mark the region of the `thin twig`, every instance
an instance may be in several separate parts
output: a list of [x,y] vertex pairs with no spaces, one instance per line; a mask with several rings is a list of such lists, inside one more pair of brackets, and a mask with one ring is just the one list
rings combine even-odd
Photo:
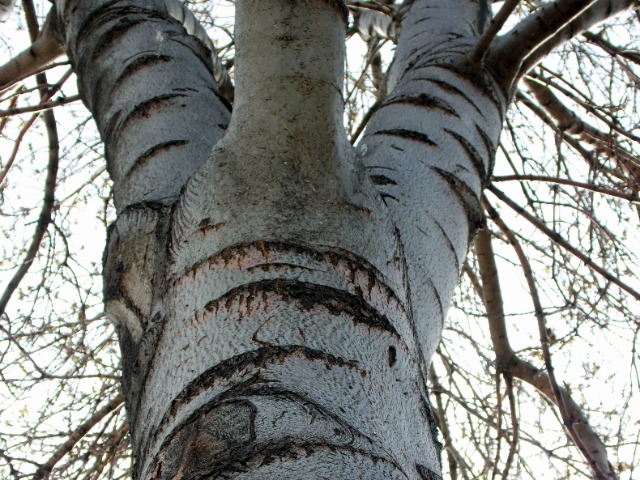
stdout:
[[4,180],[12,166],[17,156],[18,151],[24,137],[29,129],[33,124],[37,118],[38,118],[39,114],[33,114],[21,129],[14,143],[13,149],[11,154],[5,165],[0,173],[0,186],[4,181]]
[[491,182],[518,181],[536,181],[555,184],[566,185],[584,189],[598,193],[623,199],[635,203],[640,202],[638,195],[623,193],[604,187],[597,186],[589,183],[576,181],[569,179],[552,177],[541,175],[507,175],[503,176],[496,176],[491,178]]
[[541,220],[528,212],[522,207],[512,200],[503,192],[498,189],[494,186],[489,186],[488,190],[505,203],[517,213],[521,215],[528,221],[540,230],[552,240],[577,257],[590,268],[628,293],[637,300],[640,300],[640,293],[636,290],[602,267],[592,261],[582,252],[573,246],[559,234],[545,225]]
[[33,112],[38,112],[51,109],[55,107],[68,104],[82,99],[80,95],[73,95],[68,97],[62,97],[54,100],[25,107],[14,108],[10,108],[6,110],[0,110],[0,118],[4,117]]
[[382,103],[384,99],[383,97],[376,100],[376,101],[369,109],[364,115],[362,120],[358,126],[356,130],[352,135],[350,139],[351,144],[355,144],[355,143],[364,130],[372,116],[377,110]]
[[512,427],[512,436],[510,442],[510,448],[509,452],[502,475],[502,480],[506,480],[510,477],[508,475],[514,459],[515,453],[519,438],[519,423],[516,411],[515,397],[513,389],[513,382],[511,374],[503,373],[507,390],[507,394],[509,399],[511,423]]

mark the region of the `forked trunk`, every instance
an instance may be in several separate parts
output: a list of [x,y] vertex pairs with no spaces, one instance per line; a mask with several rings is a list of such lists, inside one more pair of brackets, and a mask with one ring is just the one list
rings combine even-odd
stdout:
[[[451,3],[438,0],[410,9],[400,39],[392,82],[397,85],[374,118],[357,156],[342,127],[342,87],[347,10],[343,0],[237,0],[236,5],[236,90],[232,119],[207,70],[211,66],[201,44],[184,34],[161,0],[138,3],[80,0],[57,4],[65,27],[67,48],[104,140],[119,216],[110,232],[105,261],[106,311],[118,329],[123,355],[123,380],[134,451],[134,477],[142,479],[251,478],[440,479],[439,453],[425,387],[425,367],[439,340],[442,323],[464,255],[479,218],[477,199],[495,151],[505,100],[482,75],[463,77],[472,70],[465,60],[488,14],[483,2],[457,1],[453,20]],[[417,24],[429,20],[436,28],[425,30]]]
[[123,209],[111,234],[106,265],[108,313],[120,328],[127,400],[138,478],[307,478],[311,471],[315,478],[435,478],[440,469],[424,382],[421,377],[408,297],[405,259],[393,227],[370,180],[346,138],[342,125],[342,90],[346,12],[342,2],[312,0],[237,1],[236,26],[237,62],[234,112],[228,130],[211,155],[186,184],[172,207],[140,202]]

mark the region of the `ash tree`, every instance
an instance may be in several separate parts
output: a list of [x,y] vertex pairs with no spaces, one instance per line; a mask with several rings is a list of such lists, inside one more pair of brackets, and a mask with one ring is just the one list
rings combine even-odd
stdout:
[[[38,410],[39,424],[20,429],[20,420],[7,421],[0,452],[3,472],[15,478],[350,478],[393,479],[484,478],[631,478],[637,458],[637,374],[638,292],[633,234],[639,218],[638,101],[637,0],[560,0],[550,1],[424,0],[353,2],[338,0],[236,0],[233,31],[218,22],[219,47],[215,50],[203,26],[216,21],[216,8],[194,2],[197,17],[175,0],[56,0],[41,27],[33,3],[21,3],[31,46],[0,66],[2,125],[14,148],[2,160],[4,234],[30,227],[35,231],[22,247],[3,251],[6,285],[2,296],[3,398],[24,401],[27,389],[50,387],[56,393]],[[571,345],[607,333],[611,349],[626,358],[629,375],[619,395],[622,408],[615,413],[595,410],[558,375],[551,356],[566,364]],[[109,224],[102,268],[81,266],[70,227],[82,202],[101,200],[100,222]],[[44,198],[23,208],[17,183],[29,168],[18,156],[25,136],[34,159],[46,149]],[[345,51],[346,41],[363,51],[363,65],[355,75]],[[84,102],[100,137],[89,139],[77,100]],[[585,387],[598,376],[595,363],[583,362]],[[538,333],[534,344],[512,337],[526,327]],[[113,352],[113,330],[119,343],[122,395]],[[507,298],[514,278],[522,284],[520,299]],[[515,312],[527,312],[528,326],[511,321]],[[102,285],[104,314],[96,297]],[[126,464],[129,441],[134,461]],[[67,79],[77,77],[77,93]]]

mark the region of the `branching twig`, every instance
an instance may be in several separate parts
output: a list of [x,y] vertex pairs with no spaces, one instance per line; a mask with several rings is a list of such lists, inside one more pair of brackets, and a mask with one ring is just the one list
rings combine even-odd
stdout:
[[92,416],[79,426],[68,438],[64,443],[60,445],[49,459],[45,463],[41,464],[37,470],[33,475],[32,480],[41,480],[47,477],[55,466],[75,445],[79,441],[98,423],[122,404],[124,400],[123,394],[119,394],[104,406],[94,412]]
[[[51,215],[53,211],[55,198],[54,194],[56,185],[59,160],[59,142],[55,117],[52,110],[46,110],[43,114],[48,140],[49,157],[45,182],[43,204],[36,224],[36,228],[29,247],[22,263],[13,276],[0,299],[0,317],[5,311],[8,303],[13,293],[17,288],[31,266],[35,258],[45,234],[51,221]],[[23,4],[32,39],[37,38],[37,22],[34,8],[31,0],[23,0]],[[37,76],[38,85],[46,86],[47,82],[46,75],[42,73]],[[41,91],[41,98],[46,101],[48,93],[45,87]]]
[[602,267],[596,264],[585,254],[573,246],[559,234],[548,227],[539,219],[528,212],[511,199],[503,192],[498,189],[494,186],[490,186],[488,189],[511,208],[540,230],[552,240],[559,245],[577,257],[590,268],[631,295],[637,300],[640,300],[640,293],[611,273]]
[[521,0],[506,0],[501,8],[491,22],[488,27],[483,33],[475,47],[469,55],[470,60],[474,63],[478,64],[482,64],[492,42],[511,14],[519,4]]
[[[519,378],[534,386],[552,400],[559,410],[564,424],[570,437],[588,462],[597,480],[604,480],[617,478],[610,464],[607,459],[606,450],[598,435],[592,429],[582,410],[573,400],[565,388],[560,387],[556,380],[549,350],[549,344],[544,314],[532,270],[529,261],[516,236],[501,219],[497,212],[485,198],[483,204],[493,222],[497,225],[513,247],[520,262],[531,296],[538,325],[546,372],[538,369],[532,365],[514,355],[506,362],[502,362],[509,374]],[[481,265],[481,275],[484,282],[495,283],[494,287],[499,290],[499,282],[497,276],[492,276],[490,272],[482,271]],[[492,318],[489,323],[492,330],[496,323],[500,323],[500,319]],[[481,249],[486,246],[480,244]],[[508,344],[508,338],[504,341]],[[500,349],[496,349],[497,355]]]

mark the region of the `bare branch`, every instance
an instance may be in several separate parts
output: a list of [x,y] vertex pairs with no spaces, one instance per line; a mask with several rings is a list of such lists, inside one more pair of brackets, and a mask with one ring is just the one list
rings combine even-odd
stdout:
[[68,104],[82,99],[80,95],[73,95],[68,97],[61,97],[57,99],[35,105],[17,108],[12,108],[5,110],[0,110],[0,118],[4,117],[33,112],[38,112],[51,109],[59,106]]
[[628,60],[637,65],[640,65],[640,52],[631,50],[614,45],[608,41],[601,35],[590,32],[585,32],[581,35],[589,41],[597,45],[612,56],[618,56]]
[[620,192],[612,189],[587,183],[564,178],[551,177],[542,175],[506,175],[504,176],[496,176],[491,179],[493,182],[514,181],[537,181],[555,184],[566,185],[580,188],[602,194],[619,198],[636,203],[640,202],[640,198],[637,194]]
[[607,151],[611,158],[618,159],[622,165],[632,176],[635,184],[640,184],[640,162],[631,154],[617,145],[611,135],[601,131],[587,124],[573,111],[562,103],[558,97],[548,88],[536,81],[528,80],[526,84],[539,102],[555,120],[559,129],[579,138],[599,149]]
[[507,480],[509,472],[513,462],[519,438],[519,423],[516,410],[515,397],[513,389],[513,383],[511,375],[507,374],[504,374],[505,381],[507,388],[507,394],[509,399],[511,426],[512,424],[512,436],[511,436],[509,453],[506,461],[502,476],[502,480]]
[[482,294],[488,317],[491,324],[490,333],[496,356],[496,367],[499,373],[505,371],[515,354],[509,343],[504,317],[503,302],[494,255],[491,243],[491,233],[486,228],[480,230],[476,239],[475,249],[482,280]]
[[489,186],[488,189],[490,191],[511,208],[540,230],[552,240],[577,257],[587,266],[601,275],[606,279],[628,293],[637,300],[640,300],[640,292],[639,292],[602,267],[596,264],[584,253],[573,246],[556,232],[547,227],[543,222],[520,206],[505,194],[494,186]]
[[352,28],[357,31],[364,41],[368,41],[373,38],[390,39],[395,41],[397,26],[397,18],[398,14],[395,7],[377,3],[351,2],[350,6],[352,10],[354,18],[354,25]]
[[4,21],[9,15],[15,4],[16,0],[0,0],[0,21]]
[[[8,303],[13,293],[17,288],[31,266],[35,258],[45,234],[51,221],[55,198],[54,194],[56,185],[59,160],[59,142],[56,122],[53,110],[46,110],[43,114],[48,140],[49,157],[45,182],[43,203],[29,248],[22,263],[13,276],[0,299],[0,317],[5,311]],[[28,0],[24,0],[23,4],[30,30],[31,38],[37,38],[37,22],[32,2]],[[45,73],[39,73],[37,79],[39,84],[45,86],[47,82]],[[41,90],[41,97],[43,101],[47,100],[49,94],[43,86]]]
[[491,44],[500,30],[504,25],[511,14],[519,4],[521,0],[506,0],[505,2],[497,14],[492,20],[488,28],[484,32],[473,50],[470,54],[469,57],[472,62],[479,64],[483,62]]
[[165,8],[167,9],[167,13],[180,22],[183,26],[188,34],[198,38],[207,47],[210,52],[213,66],[213,75],[220,92],[229,102],[233,102],[234,94],[234,87],[227,70],[222,63],[215,47],[201,23],[195,17],[191,11],[181,2],[177,0],[164,0]]
[[97,424],[112,412],[122,405],[124,400],[124,396],[119,394],[108,402],[105,406],[95,411],[92,416],[79,426],[68,438],[64,443],[60,445],[49,459],[45,463],[41,464],[37,470],[33,475],[32,480],[41,480],[48,477],[55,466],[75,445],[79,441]]
[[30,47],[12,58],[6,63],[0,67],[0,90],[6,89],[17,82],[31,75],[64,53],[63,45],[60,35],[59,26],[56,13],[53,7],[46,18],[42,32],[34,41]]
[[[24,137],[30,128],[34,123],[38,117],[36,113],[35,115],[31,116],[23,126],[20,131],[14,143],[13,149],[6,163],[3,168],[0,172],[0,185],[3,183],[17,156],[18,151]],[[0,308],[0,312],[2,311]]]
[[521,64],[527,56],[554,35],[567,24],[586,9],[600,0],[557,0],[545,4],[532,14],[526,17],[511,30],[500,38],[494,45],[492,49],[492,56],[499,65],[505,74],[511,75],[518,71]]
[[[640,142],[640,137],[631,131],[623,129],[619,123],[619,119],[613,113],[600,110],[594,106],[592,99],[586,97],[578,91],[574,87],[570,88],[563,86],[558,82],[554,82],[552,78],[536,73],[531,72],[528,75],[539,83],[549,87],[553,90],[561,93],[575,103],[580,106],[607,126],[613,132],[617,133],[631,141]],[[552,75],[555,74],[541,65],[541,69],[546,71]],[[560,77],[556,77],[560,80],[566,82],[566,80]]]
[[552,51],[591,27],[628,9],[638,4],[636,0],[599,0],[591,6],[545,41],[539,45],[527,55],[517,75],[522,76],[528,72]]
[[[495,209],[484,199],[483,204],[492,220],[506,237],[518,256],[531,296],[538,325],[546,371],[542,371],[514,355],[497,364],[506,366],[506,372],[525,381],[538,389],[558,407],[565,427],[574,443],[580,450],[592,469],[597,480],[616,479],[616,475],[607,459],[605,446],[589,424],[582,410],[573,400],[565,388],[560,387],[555,377],[550,354],[545,318],[532,270],[529,261],[516,236],[502,220]],[[496,270],[490,235],[485,233],[476,250],[485,257],[479,264],[484,290],[490,292],[500,291],[500,286]],[[494,331],[503,332],[502,344],[508,344],[502,303],[499,295],[490,310],[486,300],[490,329],[494,338]],[[494,342],[494,348],[498,359],[502,353],[503,347]],[[485,294],[485,300],[489,295]]]
[[442,394],[445,390],[441,384],[432,363],[429,368],[428,376],[432,386],[431,390],[436,400],[436,411],[434,412],[438,426],[441,431],[443,436],[444,446],[447,452],[449,468],[449,473],[452,480],[457,480],[457,473],[459,470],[464,480],[470,480],[467,473],[468,467],[464,459],[453,444],[451,435],[445,415],[445,411],[442,400]]

